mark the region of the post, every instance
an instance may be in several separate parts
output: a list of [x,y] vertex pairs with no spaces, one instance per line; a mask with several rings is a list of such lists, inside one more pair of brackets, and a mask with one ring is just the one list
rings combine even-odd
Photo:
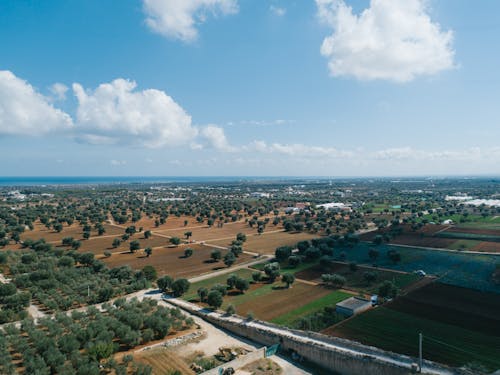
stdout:
[[421,374],[422,370],[422,361],[423,363],[422,354],[422,345],[423,337],[422,333],[419,333],[419,371]]

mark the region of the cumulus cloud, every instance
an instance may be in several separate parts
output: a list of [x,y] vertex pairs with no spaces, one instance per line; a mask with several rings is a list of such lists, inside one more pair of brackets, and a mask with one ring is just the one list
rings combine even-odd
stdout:
[[143,0],[143,6],[146,17],[146,24],[152,31],[159,34],[172,39],[178,39],[187,42],[195,41],[198,35],[197,25],[203,23],[210,14],[215,16],[219,14],[226,15],[237,13],[238,7],[236,0]]
[[371,0],[369,7],[356,16],[353,11],[343,0],[316,0],[319,19],[333,29],[332,34],[324,39],[321,48],[321,54],[328,58],[328,67],[332,76],[349,76],[364,80],[382,79],[400,82],[412,81],[416,76],[434,74],[454,67],[454,52],[452,45],[453,36],[452,31],[442,31],[440,25],[429,18],[426,0]]
[[236,150],[235,148],[230,145],[224,132],[223,128],[213,125],[208,125],[201,129],[200,135],[207,140],[212,147],[219,151],[232,152]]
[[196,136],[198,131],[191,123],[191,117],[169,96],[164,92],[156,89],[136,90],[137,86],[135,82],[123,79],[117,79],[109,83],[100,84],[95,90],[86,90],[78,83],[73,84],[73,90],[78,101],[77,116],[77,127],[82,134],[81,139],[94,143],[124,143],[154,148],[169,145],[181,145],[190,141]]
[[41,94],[27,82],[19,78],[9,71],[0,71],[0,134],[23,135],[39,135],[58,130],[66,130],[72,128],[72,120],[70,116],[52,105],[49,98]]

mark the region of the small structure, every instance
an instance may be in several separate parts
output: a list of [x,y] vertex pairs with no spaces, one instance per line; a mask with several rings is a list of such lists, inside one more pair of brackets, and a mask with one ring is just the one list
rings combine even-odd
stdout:
[[372,303],[371,300],[364,299],[359,297],[351,297],[347,299],[336,304],[336,313],[344,315],[348,317],[362,312],[372,307]]

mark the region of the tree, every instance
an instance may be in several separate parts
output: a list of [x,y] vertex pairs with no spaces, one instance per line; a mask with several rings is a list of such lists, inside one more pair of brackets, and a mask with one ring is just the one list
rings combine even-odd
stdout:
[[322,274],[322,279],[325,284],[330,284],[334,287],[337,288],[341,288],[346,282],[346,278],[338,274]]
[[380,235],[376,235],[373,240],[374,245],[378,245],[382,244],[383,240],[383,237]]
[[379,288],[378,293],[381,297],[385,297],[392,298],[396,297],[398,293],[398,289],[395,284],[391,281],[387,280],[385,280]]
[[268,278],[269,282],[273,283],[280,274],[280,266],[278,262],[275,262],[271,263],[265,264],[264,271]]
[[371,248],[370,248],[368,253],[369,257],[372,261],[374,261],[378,258],[379,254],[379,251],[375,249]]
[[165,292],[171,288],[173,281],[173,279],[169,276],[167,275],[162,277],[157,280],[157,284],[159,288],[162,292]]
[[227,267],[231,267],[235,262],[236,260],[236,258],[234,254],[235,253],[229,252],[224,256],[224,263]]
[[278,262],[283,262],[289,258],[292,254],[292,248],[289,246],[280,246],[282,247],[278,247],[275,251],[275,257]]
[[115,248],[119,247],[121,243],[121,240],[119,238],[115,238],[112,243],[112,247]]
[[171,237],[169,241],[172,245],[177,246],[181,243],[181,241],[179,237]]
[[150,257],[151,256],[153,251],[151,247],[147,247],[144,251],[147,257]]
[[104,253],[103,253],[106,258],[108,258],[112,256],[112,253],[110,251],[106,250],[105,249]]
[[144,238],[147,239],[151,237],[152,233],[150,230],[146,230],[144,233]]
[[86,241],[87,240],[90,238],[90,232],[85,231],[84,233],[83,231],[83,237]]
[[294,275],[290,273],[287,273],[282,275],[282,280],[287,286],[288,289],[292,283],[293,284],[295,280],[295,276]]
[[401,255],[398,251],[394,250],[389,250],[387,254],[388,256],[394,264],[395,264],[401,261]]
[[222,256],[221,251],[218,249],[213,249],[210,255],[212,260],[216,262],[220,260]]
[[370,284],[376,280],[377,278],[377,273],[372,271],[367,271],[363,273],[363,277],[365,281],[369,284]]
[[188,280],[186,279],[177,279],[172,283],[171,288],[174,295],[174,296],[179,297],[181,296],[189,290],[190,284]]
[[73,240],[71,247],[72,245],[72,249],[77,250],[81,247],[81,242],[77,240]]
[[261,280],[262,276],[261,272],[260,271],[256,271],[252,273],[252,278],[254,281],[255,282],[259,282]]
[[293,255],[288,258],[288,262],[289,266],[294,268],[298,266],[301,262],[301,257],[297,255]]
[[233,289],[235,287],[238,276],[234,274],[231,274],[228,278],[226,282],[229,288],[229,289]]
[[129,243],[129,248],[131,253],[133,253],[138,250],[140,249],[140,242],[138,240],[134,240]]
[[205,302],[205,301],[207,298],[209,292],[208,289],[204,287],[200,287],[197,291],[198,297],[199,295],[200,302]]
[[154,267],[150,265],[146,265],[142,270],[142,272],[145,278],[149,281],[153,281],[157,279],[157,272],[155,268]]
[[236,311],[235,307],[231,304],[229,304],[226,309],[226,314],[230,315],[234,315],[236,312]]
[[242,242],[246,242],[246,238],[247,240],[246,234],[242,233],[238,233],[236,236],[236,240]]
[[209,306],[215,309],[217,309],[222,305],[223,301],[223,297],[219,291],[215,290],[211,290],[208,294],[207,299]]
[[186,231],[184,234],[187,240],[188,239],[192,236],[192,231]]
[[91,266],[94,262],[94,254],[92,253],[87,252],[87,253],[80,254],[79,259],[78,259],[80,263],[87,266]]
[[349,267],[351,271],[352,272],[356,272],[358,269],[359,268],[356,262],[351,262],[349,263]]
[[236,289],[237,289],[243,294],[245,290],[248,290],[249,288],[249,282],[245,279],[241,278],[237,278],[235,284]]
[[192,256],[193,254],[193,249],[189,248],[187,248],[184,250],[184,254],[185,258],[188,258]]

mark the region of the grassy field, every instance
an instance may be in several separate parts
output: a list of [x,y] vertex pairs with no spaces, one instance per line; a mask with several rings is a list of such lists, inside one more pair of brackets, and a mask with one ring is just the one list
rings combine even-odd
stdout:
[[[412,273],[405,273],[386,270],[382,270],[369,267],[358,266],[358,270],[354,271],[351,271],[348,264],[336,262],[328,269],[324,269],[318,265],[314,265],[296,273],[296,277],[305,280],[321,283],[321,275],[327,273],[333,273],[343,275],[346,279],[346,283],[343,288],[370,293],[377,293],[379,286],[386,280],[393,281],[398,288],[402,289],[420,278],[419,276]],[[375,272],[377,276],[376,281],[369,283],[364,280],[364,272]]]
[[321,310],[325,307],[330,306],[335,306],[335,304],[344,300],[352,296],[352,295],[343,291],[334,291],[329,294],[321,298],[311,302],[289,312],[271,320],[274,323],[286,326],[292,326],[295,321],[302,317],[313,313]]
[[500,369],[500,337],[493,336],[467,329],[454,325],[450,325],[383,307],[379,307],[348,320],[333,329],[328,329],[323,332],[335,336],[352,339],[368,345],[373,345],[388,350],[409,355],[414,357],[418,355],[418,333],[424,333],[424,358],[455,366],[461,366],[471,362],[479,362],[490,370]]
[[[431,249],[427,249],[397,246],[398,245],[386,245],[374,246],[371,243],[361,242],[352,248],[345,248],[338,249],[346,252],[346,262],[354,261],[360,264],[371,264],[375,263],[380,267],[409,272],[421,269],[430,275],[434,275],[440,277],[440,281],[453,285],[471,288],[486,291],[500,293],[500,285],[493,282],[491,278],[497,263],[500,263],[500,256],[496,255],[478,254],[466,254],[455,252],[438,251]],[[390,259],[386,253],[391,250],[397,250],[401,255],[401,262],[394,264]],[[370,260],[368,254],[370,248],[378,249],[379,255],[376,261]]]

